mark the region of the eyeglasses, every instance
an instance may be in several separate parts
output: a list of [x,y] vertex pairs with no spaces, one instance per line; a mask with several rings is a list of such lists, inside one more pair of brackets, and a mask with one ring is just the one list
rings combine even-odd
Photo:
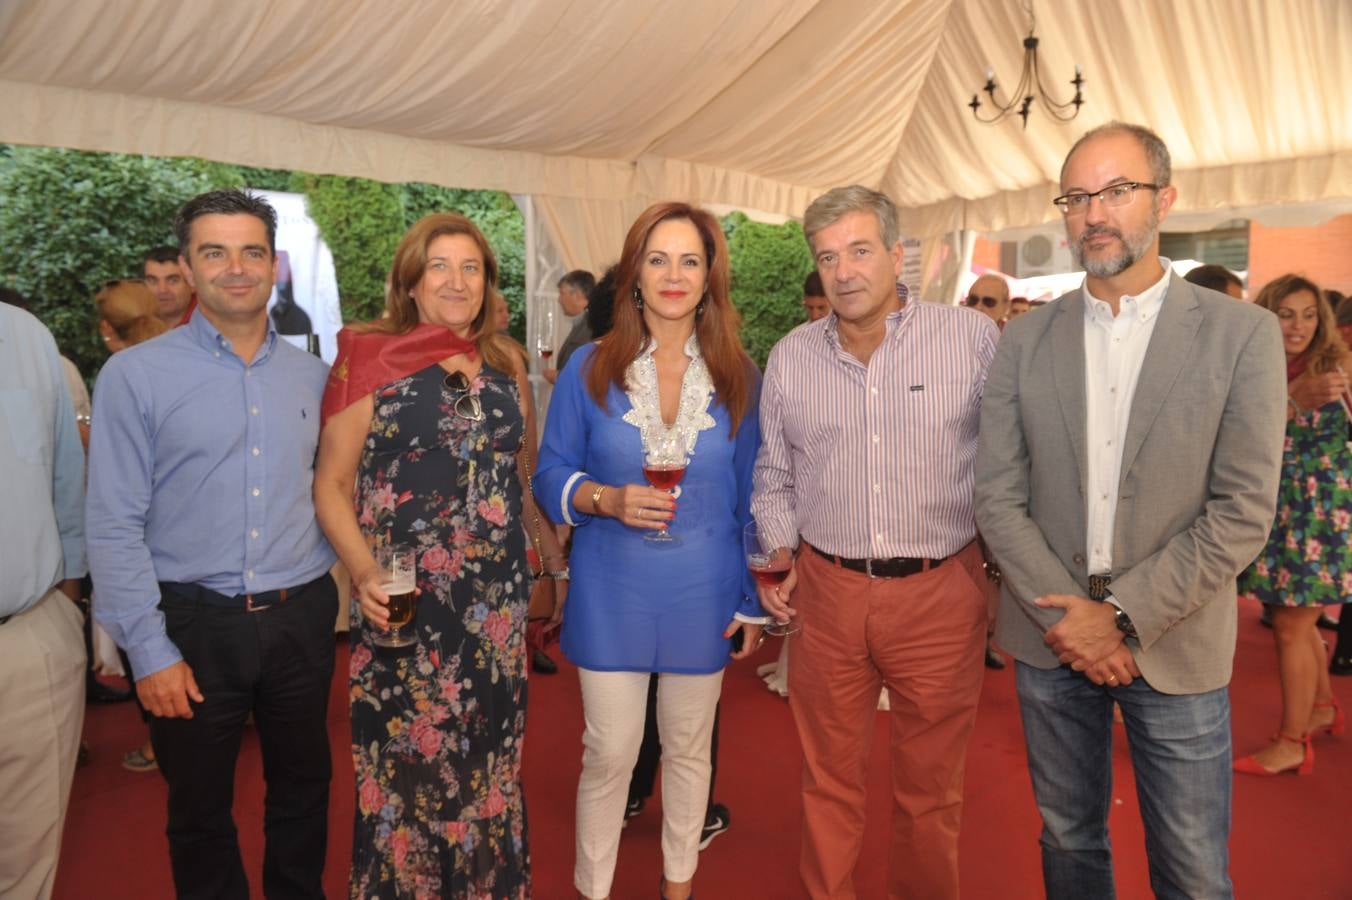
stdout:
[[989,309],[995,309],[1003,302],[998,298],[990,296],[982,296],[973,294],[966,297],[966,306],[974,308],[980,303]]
[[1092,198],[1097,198],[1105,207],[1121,207],[1131,203],[1138,189],[1160,190],[1162,186],[1156,184],[1130,181],[1111,185],[1097,192],[1071,192],[1056,198],[1052,202],[1067,216],[1081,215],[1087,212]]
[[459,395],[454,401],[453,410],[456,415],[464,419],[475,422],[482,422],[485,416],[479,396],[469,393],[470,387],[470,381],[464,372],[454,372],[445,376],[443,383],[444,388]]

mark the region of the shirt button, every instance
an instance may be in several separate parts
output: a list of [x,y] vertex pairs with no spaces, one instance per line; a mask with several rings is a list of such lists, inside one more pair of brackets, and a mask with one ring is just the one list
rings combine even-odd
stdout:
[[879,484],[874,484],[873,487],[873,491],[876,493],[880,493],[881,488]]
[[247,377],[251,378],[253,374],[252,370],[250,369],[251,370],[246,370],[246,377]]
[[256,487],[251,490],[252,496],[256,497],[260,496],[261,492],[260,488]]
[[251,452],[254,457],[260,455],[261,450],[257,447],[253,447]]
[[1105,501],[1109,499],[1107,494],[1103,494],[1102,496],[1101,494],[1101,499]]
[[214,351],[213,355],[215,356],[213,357],[219,358],[221,355],[219,351]]
[[256,528],[251,530],[250,534],[251,538],[256,539],[259,537],[259,532]]
[[878,391],[877,387],[872,387],[870,390],[872,395],[877,395]]
[[245,576],[249,579],[253,579],[255,575],[254,569],[248,569]]
[[251,415],[257,416],[259,411],[257,406],[251,406],[250,411]]
[[879,533],[875,535],[875,537],[878,541],[882,541],[884,539],[884,535],[881,533]]
[[872,436],[872,441],[877,444],[880,440],[880,437],[877,433]]

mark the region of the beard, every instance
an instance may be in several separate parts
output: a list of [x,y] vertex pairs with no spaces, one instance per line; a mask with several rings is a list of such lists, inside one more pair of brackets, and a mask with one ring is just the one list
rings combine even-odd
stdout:
[[[1099,278],[1112,278],[1128,269],[1143,257],[1153,244],[1158,234],[1159,218],[1158,210],[1152,205],[1150,216],[1142,229],[1135,233],[1125,233],[1105,225],[1088,227],[1070,246],[1073,259],[1089,275]],[[1116,237],[1122,246],[1116,252],[1104,257],[1091,258],[1086,256],[1085,245],[1088,240],[1103,236]]]

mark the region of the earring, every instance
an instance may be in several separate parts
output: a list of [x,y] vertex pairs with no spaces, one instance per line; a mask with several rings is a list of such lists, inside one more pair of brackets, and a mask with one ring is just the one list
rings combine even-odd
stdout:
[[695,312],[697,317],[702,316],[705,309],[706,303],[706,299],[701,299],[697,305]]
[[633,289],[634,305],[637,310],[642,311],[644,306],[642,294],[640,288],[636,285]]

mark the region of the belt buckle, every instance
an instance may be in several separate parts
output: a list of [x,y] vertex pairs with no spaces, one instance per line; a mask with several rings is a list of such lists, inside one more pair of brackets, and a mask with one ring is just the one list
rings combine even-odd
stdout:
[[255,604],[254,599],[255,594],[245,594],[245,612],[252,613],[262,611],[270,608],[273,604]]
[[865,574],[871,579],[878,577],[873,574],[873,558],[865,558]]

